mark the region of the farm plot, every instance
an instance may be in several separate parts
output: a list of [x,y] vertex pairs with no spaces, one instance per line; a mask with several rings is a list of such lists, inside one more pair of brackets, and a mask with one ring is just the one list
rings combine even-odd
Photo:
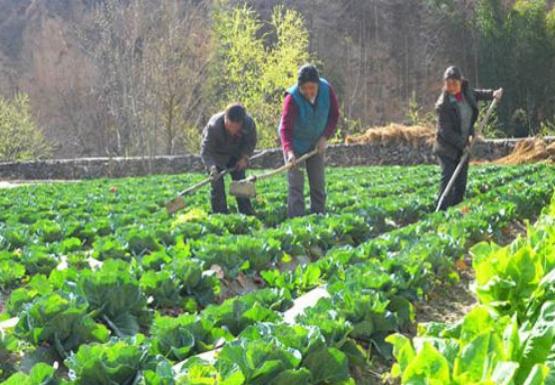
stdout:
[[471,250],[476,277],[474,290],[479,302],[464,318],[454,324],[430,323],[419,325],[418,336],[412,340],[398,334],[387,338],[394,346],[394,354],[398,361],[391,374],[401,379],[403,384],[420,383],[463,384],[555,384],[555,315],[554,289],[555,277],[555,197],[535,225],[528,227],[527,235],[504,247],[484,242],[475,245]]
[[[354,384],[353,374],[371,366],[375,356],[392,357],[386,337],[407,328],[414,318],[413,303],[425,297],[438,280],[457,279],[454,264],[475,243],[500,239],[513,222],[535,217],[548,202],[554,189],[555,171],[544,164],[514,167],[487,166],[473,169],[466,205],[433,215],[438,170],[429,166],[409,168],[387,167],[332,170],[329,176],[329,215],[286,220],[283,213],[286,186],[282,179],[262,185],[256,203],[258,217],[207,215],[207,199],[202,193],[192,197],[184,213],[172,219],[160,208],[182,184],[196,180],[199,176],[159,177],[110,181],[89,181],[69,185],[27,186],[5,192],[0,201],[0,287],[2,291],[4,327],[0,331],[1,376],[11,383],[139,384]],[[284,322],[283,314],[299,296],[324,285],[330,294],[295,318],[294,325]],[[203,361],[194,356],[224,346],[211,362]],[[171,369],[179,362],[179,371]]]

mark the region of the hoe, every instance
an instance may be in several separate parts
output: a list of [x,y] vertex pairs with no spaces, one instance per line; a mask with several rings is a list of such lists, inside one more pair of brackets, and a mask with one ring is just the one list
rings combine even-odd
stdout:
[[[294,167],[294,163],[286,163],[286,164],[276,169],[260,175],[253,175],[243,180],[237,181],[233,181],[230,188],[230,192],[233,196],[241,198],[252,198],[256,197],[256,192],[255,183],[256,181],[269,178],[286,171]],[[317,154],[318,150],[314,150],[300,157],[295,163],[300,163],[304,161]]]
[[[180,192],[177,197],[170,201],[166,203],[166,209],[170,215],[186,207],[185,201],[183,197],[187,195],[191,194],[195,192],[204,186],[223,177],[234,169],[225,169],[215,176],[207,178],[195,184]],[[263,151],[255,155],[250,158],[249,161],[252,161],[259,158],[268,153],[268,151]]]

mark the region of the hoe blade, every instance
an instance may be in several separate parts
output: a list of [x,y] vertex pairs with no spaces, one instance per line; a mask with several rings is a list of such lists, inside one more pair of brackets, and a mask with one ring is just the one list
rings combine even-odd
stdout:
[[250,199],[256,197],[256,190],[254,182],[242,181],[232,181],[230,188],[230,194],[238,198],[245,198]]
[[166,208],[168,213],[171,215],[182,209],[186,207],[185,204],[184,198],[180,196],[166,203]]

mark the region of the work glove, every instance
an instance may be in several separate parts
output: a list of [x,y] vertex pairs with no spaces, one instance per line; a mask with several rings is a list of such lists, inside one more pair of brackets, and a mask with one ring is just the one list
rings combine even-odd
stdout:
[[463,150],[463,154],[467,153],[470,154],[471,150],[472,143],[474,138],[472,137],[474,136],[470,135],[467,140],[466,144]]
[[323,136],[322,136],[317,143],[316,148],[318,152],[318,153],[323,154],[325,151],[327,147],[327,138]]
[[472,143],[473,139],[473,135],[469,135],[466,142],[465,147],[469,147]]
[[249,166],[249,159],[246,157],[242,157],[236,164],[235,168],[237,171],[241,171],[245,169]]
[[209,170],[209,176],[211,180],[215,180],[219,173],[217,166],[213,165],[215,166],[211,166]]
[[296,157],[293,151],[287,151],[286,156],[286,161],[288,164],[292,164],[292,167],[296,167]]

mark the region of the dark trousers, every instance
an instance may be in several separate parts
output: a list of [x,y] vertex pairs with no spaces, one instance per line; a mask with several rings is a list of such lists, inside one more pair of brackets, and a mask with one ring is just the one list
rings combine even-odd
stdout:
[[[467,159],[449,194],[445,198],[440,209],[444,210],[450,207],[458,204],[463,201],[466,189],[469,163]],[[440,165],[442,172],[440,188],[440,194],[438,198],[437,204],[443,192],[447,186],[451,178],[454,173],[460,159],[454,160],[448,157],[438,156]]]
[[[224,178],[221,178],[211,183],[211,204],[213,213],[221,213],[228,214],[228,209],[225,188]],[[249,198],[236,198],[239,212],[246,215],[254,215],[254,211]],[[234,181],[245,179],[245,169],[240,171],[233,171],[229,173]],[[231,160],[227,167],[231,168],[235,166],[236,160]],[[219,168],[219,171],[224,170]]]
[[315,213],[320,214],[325,212],[326,195],[325,180],[325,163],[324,154],[317,154],[308,159],[303,163],[299,164],[288,172],[288,218],[297,217],[305,215],[304,188],[304,174],[302,167],[306,168],[310,190],[311,213]]

